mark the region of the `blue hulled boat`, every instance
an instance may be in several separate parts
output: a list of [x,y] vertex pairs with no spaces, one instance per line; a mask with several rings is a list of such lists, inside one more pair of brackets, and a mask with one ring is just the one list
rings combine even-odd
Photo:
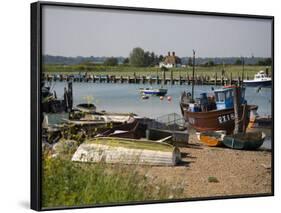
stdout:
[[145,95],[153,95],[160,96],[164,96],[166,95],[168,90],[163,88],[156,89],[152,89],[146,88],[147,89],[141,88],[140,89],[140,93],[144,94]]

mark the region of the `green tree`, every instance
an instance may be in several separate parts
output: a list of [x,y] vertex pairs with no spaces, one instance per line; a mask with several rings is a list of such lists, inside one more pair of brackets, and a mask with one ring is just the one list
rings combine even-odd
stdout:
[[107,58],[104,62],[104,65],[109,66],[114,66],[118,65],[118,59],[113,57],[109,57],[111,58]]
[[123,61],[123,64],[129,64],[129,58],[125,58]]
[[143,49],[139,47],[135,47],[137,48],[134,48],[130,54],[129,60],[131,65],[134,66],[138,67],[142,67],[146,65],[146,57],[147,57]]
[[235,65],[242,65],[242,60],[238,58],[235,62]]
[[267,58],[263,60],[259,60],[257,63],[257,65],[264,66],[271,66],[272,62],[272,59],[271,58]]
[[164,60],[164,56],[162,55],[160,55],[158,59],[160,63],[161,62]]
[[193,61],[191,57],[188,58],[188,64],[187,62],[188,66],[193,66]]

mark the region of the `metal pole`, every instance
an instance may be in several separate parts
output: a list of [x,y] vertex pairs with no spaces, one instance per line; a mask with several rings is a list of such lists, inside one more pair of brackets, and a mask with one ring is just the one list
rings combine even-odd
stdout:
[[244,57],[242,57],[242,81],[241,85],[243,85],[244,75]]
[[193,50],[193,64],[192,79],[192,101],[194,101],[194,81],[195,67],[195,50]]

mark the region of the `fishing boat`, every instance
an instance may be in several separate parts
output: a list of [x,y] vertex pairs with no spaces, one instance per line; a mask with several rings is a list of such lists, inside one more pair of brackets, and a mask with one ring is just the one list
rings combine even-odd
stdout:
[[253,80],[244,80],[243,83],[245,86],[254,87],[270,87],[272,85],[272,81],[271,77],[268,76],[265,72],[261,70],[262,71],[260,71],[256,74],[255,75]]
[[212,147],[217,147],[222,145],[223,138],[225,137],[226,133],[226,131],[205,131],[207,132],[202,132],[199,134],[199,138],[200,142],[201,142],[206,145]]
[[[207,93],[202,93],[198,99],[193,100],[190,93],[184,92],[182,93],[180,102],[180,106],[182,114],[186,122],[198,132],[206,131],[210,131],[225,130],[230,135],[233,131],[235,126],[234,121],[234,107],[233,102],[234,94],[233,92],[234,86],[228,86],[220,89],[214,90],[211,94],[207,95]],[[239,110],[243,115],[244,125],[245,127],[249,124],[250,111],[253,109],[257,109],[257,105],[247,105],[247,101],[245,99],[245,87],[241,89],[240,101],[241,105]]]
[[234,149],[245,150],[254,150],[259,148],[263,143],[265,139],[266,135],[262,132],[249,132],[247,133],[240,133],[233,135],[225,136],[223,140],[223,144],[227,147]]
[[162,88],[155,89],[149,88],[140,88],[140,93],[144,95],[150,95],[161,96],[165,96],[167,93],[168,89]]
[[88,140],[81,144],[72,157],[72,161],[80,162],[95,163],[101,162],[108,163],[115,163],[132,164],[147,165],[174,166],[181,161],[181,156],[180,152],[178,148],[172,145],[159,141],[158,142],[145,140],[126,139],[122,138],[106,137],[101,137]]

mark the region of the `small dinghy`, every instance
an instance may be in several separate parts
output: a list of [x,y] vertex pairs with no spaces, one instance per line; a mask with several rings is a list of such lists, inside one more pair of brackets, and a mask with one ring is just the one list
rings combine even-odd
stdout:
[[199,140],[204,144],[211,147],[217,147],[222,145],[222,142],[226,134],[226,131],[204,131],[206,132],[201,132],[199,136],[198,137]]
[[162,142],[149,141],[129,139],[106,137],[102,137],[100,138],[96,138],[89,140],[82,144],[81,144],[72,157],[72,161],[82,162],[97,163],[101,162],[108,163],[119,163],[130,164],[149,165],[170,166],[174,166],[180,162],[181,158],[180,152],[178,148],[169,144]]
[[94,104],[88,103],[81,103],[83,104],[78,104],[76,107],[79,111],[88,113],[92,113],[96,112],[96,106]]
[[263,143],[266,136],[265,133],[261,132],[250,132],[248,133],[240,133],[233,135],[225,136],[223,140],[223,144],[227,147],[234,149],[245,150],[254,150],[259,148]]
[[150,95],[161,96],[165,96],[167,94],[168,90],[169,89],[161,88],[156,89],[148,88],[140,88],[140,93],[144,95]]

